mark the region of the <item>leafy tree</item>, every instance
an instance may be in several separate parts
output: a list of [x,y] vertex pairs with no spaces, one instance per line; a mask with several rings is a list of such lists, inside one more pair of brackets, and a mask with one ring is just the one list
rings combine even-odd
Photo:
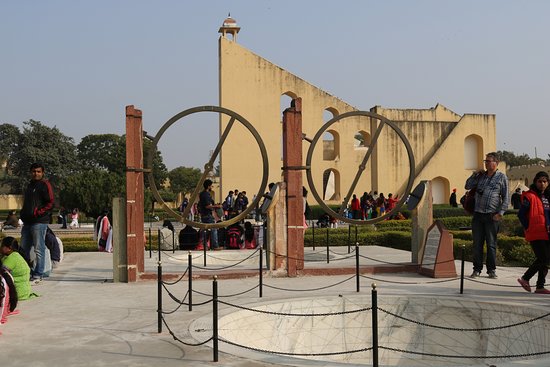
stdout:
[[113,174],[107,171],[96,168],[88,170],[84,170],[68,177],[60,194],[62,200],[61,204],[67,208],[77,207],[81,210],[87,213],[88,216],[96,217],[101,213],[103,209],[112,207],[112,199],[115,197],[124,197],[125,193],[125,177],[120,174]]
[[0,124],[0,142],[2,142],[0,145],[0,161],[4,162],[11,158],[18,145],[21,135],[19,128],[14,125],[10,124]]
[[541,160],[539,159],[530,158],[527,154],[517,155],[515,153],[507,151],[498,151],[497,154],[499,154],[500,160],[506,162],[507,165],[512,167],[537,163]]
[[125,145],[125,137],[114,134],[97,134],[85,136],[77,146],[79,163],[82,167],[93,168],[119,174],[124,174],[126,156]]
[[[7,169],[9,173],[2,181],[11,187],[11,193],[19,194],[23,192],[29,180],[29,168],[31,163],[36,162],[40,162],[44,164],[47,177],[52,183],[56,191],[62,187],[65,179],[75,172],[76,164],[76,151],[73,139],[61,133],[57,127],[50,128],[44,125],[39,121],[31,120],[23,123],[23,131],[19,136],[16,143],[11,140],[11,151],[7,161]],[[4,131],[11,131],[9,136],[14,139],[16,135],[14,129],[7,127]]]
[[194,190],[201,177],[201,172],[199,169],[180,166],[172,170],[168,174],[170,181],[170,185],[171,191],[176,194],[180,192],[186,194]]

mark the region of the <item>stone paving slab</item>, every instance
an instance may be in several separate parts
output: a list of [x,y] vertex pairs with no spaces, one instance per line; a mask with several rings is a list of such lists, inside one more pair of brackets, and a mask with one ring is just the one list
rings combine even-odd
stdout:
[[[157,303],[157,283],[153,281],[141,281],[134,284],[112,283],[112,253],[67,253],[65,259],[50,277],[34,288],[41,297],[21,302],[19,306],[20,314],[11,316],[6,324],[0,325],[0,349],[2,353],[2,366],[183,366],[232,366],[245,367],[268,366],[335,366],[331,363],[283,358],[273,355],[251,358],[239,357],[220,351],[218,362],[213,362],[211,343],[198,347],[184,345],[175,340],[163,325],[163,332],[158,334]],[[437,297],[442,296],[486,302],[498,302],[550,310],[550,296],[527,293],[520,288],[515,279],[525,270],[517,268],[498,268],[499,279],[494,280],[484,277],[475,280],[465,279],[464,294],[459,295],[459,283],[457,279],[442,281],[410,273],[366,274],[362,276],[360,293],[369,295],[372,283],[376,283],[379,297],[386,295]],[[306,275],[294,278],[285,278],[268,275],[264,280],[269,287],[264,287],[262,299],[257,290],[246,292],[258,285],[258,277],[218,280],[219,296],[245,293],[229,298],[232,303],[246,305],[308,297],[319,297],[339,295],[345,297],[355,295],[355,281],[347,275],[323,276]],[[176,336],[188,343],[197,343],[190,330],[190,325],[197,325],[198,320],[212,317],[211,305],[194,306],[192,313],[181,307],[169,320],[169,326]],[[374,259],[397,263],[410,261],[410,252],[373,247],[365,250]],[[206,295],[212,292],[212,281],[208,279],[196,279],[193,284],[193,289]],[[499,366],[550,366],[550,362],[540,359],[533,361],[520,361],[513,363],[493,363]],[[163,263],[167,271],[178,272],[186,266],[178,259],[169,261],[167,256]],[[146,271],[155,272],[158,260],[146,254]],[[187,289],[187,281],[171,290],[177,297],[183,298]],[[178,306],[163,295],[164,310],[173,310]],[[193,297],[193,303],[208,301],[209,297],[198,295]],[[323,288],[339,282],[343,282],[335,287]],[[472,264],[467,264],[466,273],[470,272]],[[326,265],[319,261],[315,266],[322,267]],[[188,254],[181,251],[180,256],[185,258]],[[228,312],[222,304],[220,312]],[[343,266],[334,262],[330,266]],[[457,261],[457,272],[461,264]]]

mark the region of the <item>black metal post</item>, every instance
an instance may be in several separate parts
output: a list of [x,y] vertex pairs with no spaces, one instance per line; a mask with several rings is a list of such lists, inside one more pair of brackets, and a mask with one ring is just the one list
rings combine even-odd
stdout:
[[152,257],[152,235],[151,226],[149,229],[149,255],[151,259]]
[[202,240],[203,244],[203,266],[205,267],[207,266],[206,261],[207,248],[208,240],[208,234],[207,229],[204,229]]
[[463,245],[461,251],[461,269],[460,288],[460,294],[463,294],[464,278],[465,257],[465,245]]
[[351,244],[351,224],[348,224],[348,248]]
[[326,232],[326,257],[327,265],[329,262],[329,227],[327,227]]
[[355,242],[358,242],[358,227],[359,226],[355,225]]
[[373,367],[378,367],[378,331],[377,302],[377,295],[376,284],[372,282],[372,343],[373,349],[372,358],[373,358],[372,362]]
[[262,298],[263,294],[263,251],[261,247],[259,249],[259,297]]
[[157,229],[157,242],[158,246],[157,249],[159,254],[159,258],[160,260],[161,246],[161,230],[159,229]]
[[314,252],[315,250],[315,222],[313,222],[312,227],[312,246]]
[[212,287],[213,287],[212,291],[213,297],[213,361],[218,363],[218,293],[217,280],[217,276],[214,276],[213,283]]
[[188,251],[188,310],[192,312],[192,296],[193,292],[192,281],[192,255],[191,251]]
[[356,274],[356,292],[360,292],[360,280],[359,261],[359,246],[357,242],[356,245],[355,250]]
[[162,267],[161,262],[159,257],[158,265],[157,284],[157,297],[158,305],[157,303],[158,324],[158,333],[162,333]]
[[172,243],[173,253],[175,253],[175,230],[172,230]]

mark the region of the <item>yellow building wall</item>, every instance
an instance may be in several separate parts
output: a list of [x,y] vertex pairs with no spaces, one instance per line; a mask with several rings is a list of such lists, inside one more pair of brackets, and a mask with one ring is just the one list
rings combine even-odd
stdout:
[[[302,98],[302,127],[307,137],[312,138],[324,124],[324,114],[327,109],[337,115],[357,109],[241,46],[232,40],[220,36],[219,43],[219,94],[220,106],[230,109],[241,115],[253,125],[265,143],[269,161],[269,182],[281,181],[281,147],[282,117],[281,110],[281,95]],[[479,163],[478,168],[483,168],[482,161],[485,153],[496,150],[496,123],[494,115],[468,114],[461,116],[439,104],[431,109],[388,109],[378,106],[373,107],[370,111],[381,115],[396,123],[410,142],[415,158],[415,185],[422,180],[438,179],[443,184],[436,187],[438,202],[447,202],[451,190],[456,187],[460,198],[467,177],[473,170],[465,167],[465,139],[471,135],[477,136],[479,143],[476,159]],[[327,129],[337,136],[338,153],[333,161],[323,160],[323,142],[321,137],[315,147],[311,169],[318,195],[323,196],[323,173],[328,169],[336,170],[340,177],[340,194],[332,203],[338,203],[343,199],[352,183],[368,147],[355,147],[355,134],[360,131],[373,135],[378,120],[372,121],[366,117],[342,119]],[[230,189],[246,190],[250,199],[257,192],[261,181],[262,168],[260,152],[251,134],[240,123],[236,122],[222,148],[220,157],[221,197],[225,197]],[[357,195],[374,190],[385,193],[402,193],[409,173],[408,162],[405,147],[390,128],[386,126],[375,145],[371,147],[373,154],[354,191]],[[229,119],[223,116],[220,121],[220,135],[225,130]],[[304,140],[302,146],[304,165],[310,144]],[[308,187],[304,171],[304,184]]]

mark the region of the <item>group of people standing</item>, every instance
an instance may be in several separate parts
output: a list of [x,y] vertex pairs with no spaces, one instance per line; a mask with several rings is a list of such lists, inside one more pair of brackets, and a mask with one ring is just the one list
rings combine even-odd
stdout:
[[371,219],[385,215],[386,212],[393,210],[399,200],[397,194],[394,198],[392,193],[389,193],[387,199],[383,193],[378,194],[375,190],[372,194],[365,192],[359,199],[354,193],[350,203],[351,217],[352,219],[365,220]]
[[[473,251],[473,271],[470,277],[475,278],[480,277],[483,267],[483,251],[485,243],[487,247],[486,267],[489,278],[497,278],[496,269],[496,258],[497,236],[501,220],[510,202],[507,176],[498,170],[499,156],[493,152],[487,154],[484,160],[485,170],[476,171],[466,180],[465,189],[470,190],[475,190],[475,207],[472,219]],[[550,294],[550,290],[544,288],[550,259],[550,199],[549,176],[547,172],[541,171],[535,175],[528,191],[523,192],[519,198],[519,210],[517,214],[525,232],[525,239],[529,242],[535,256],[535,260],[517,281],[528,292],[532,291],[529,281],[533,276],[538,275],[534,292],[541,294]]]

